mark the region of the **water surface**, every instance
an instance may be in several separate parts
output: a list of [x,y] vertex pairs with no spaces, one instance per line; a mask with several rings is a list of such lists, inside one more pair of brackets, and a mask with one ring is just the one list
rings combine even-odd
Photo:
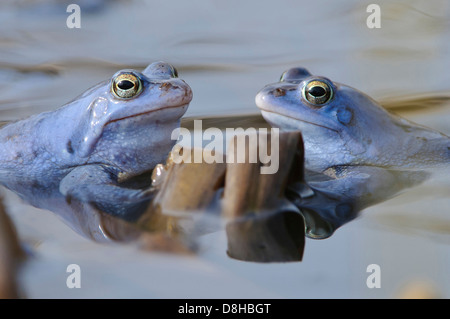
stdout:
[[[289,67],[304,66],[312,72],[355,87],[380,100],[448,94],[450,90],[450,18],[450,4],[447,0],[377,1],[382,10],[382,28],[370,30],[366,25],[368,2],[352,0],[338,1],[238,1],[214,2],[203,0],[187,1],[98,1],[82,9],[82,29],[67,29],[66,2],[48,1],[6,1],[0,5],[0,120],[15,120],[39,112],[54,109],[71,100],[90,86],[109,77],[121,68],[143,68],[151,62],[161,60],[174,64],[194,91],[194,98],[186,116],[213,116],[258,113],[253,96],[266,84],[277,81],[282,72]],[[21,280],[28,297],[151,297],[162,298],[223,297],[246,298],[269,297],[283,298],[316,297],[396,297],[408,282],[427,282],[443,297],[450,297],[450,277],[446,274],[450,261],[449,231],[450,227],[450,179],[445,174],[393,199],[365,210],[358,219],[340,228],[331,238],[324,240],[307,240],[303,263],[263,264],[240,262],[227,257],[225,232],[217,231],[199,238],[200,253],[194,256],[182,256],[158,253],[144,253],[132,245],[104,245],[84,238],[67,227],[55,214],[25,205],[14,194],[2,189],[8,209],[18,228],[21,239],[32,249],[34,257],[23,268]],[[425,105],[414,111],[403,108],[396,110],[407,118],[450,134],[450,104]],[[83,274],[82,289],[66,289],[67,264],[79,263]],[[382,271],[382,289],[368,289],[366,267],[373,263],[380,264]]]

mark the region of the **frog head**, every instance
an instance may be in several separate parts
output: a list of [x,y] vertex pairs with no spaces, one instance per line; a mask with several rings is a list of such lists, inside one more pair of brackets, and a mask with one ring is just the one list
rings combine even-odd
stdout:
[[66,153],[73,154],[90,162],[97,162],[108,163],[129,172],[140,172],[147,169],[164,160],[175,141],[171,139],[173,131],[179,127],[180,121],[192,99],[192,91],[188,84],[178,77],[177,70],[169,64],[162,62],[157,62],[150,65],[141,72],[129,69],[121,70],[114,74],[110,80],[98,84],[64,107],[66,116],[71,116],[76,123],[67,141]]
[[398,131],[397,125],[393,124],[393,117],[373,100],[362,92],[348,86],[334,82],[325,77],[313,75],[304,68],[292,68],[283,73],[279,82],[267,85],[256,95],[256,104],[260,109],[264,118],[273,126],[285,130],[300,130],[304,139],[306,165],[313,170],[322,171],[332,166],[341,165],[370,164],[374,157],[380,158],[380,150],[387,149],[383,143],[393,138],[391,134]]

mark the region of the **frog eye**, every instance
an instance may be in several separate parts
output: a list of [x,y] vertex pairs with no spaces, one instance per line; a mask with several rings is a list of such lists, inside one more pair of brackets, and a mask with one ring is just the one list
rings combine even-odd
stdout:
[[331,100],[333,96],[333,90],[331,84],[324,80],[312,80],[305,85],[303,89],[303,95],[305,99],[309,102],[314,105],[320,106],[325,104]]
[[111,85],[111,89],[115,96],[122,99],[130,99],[136,97],[142,90],[142,82],[139,77],[132,73],[122,73],[113,78]]
[[171,65],[172,73],[172,77],[174,78],[178,78],[178,72],[176,68],[172,66]]
[[298,82],[305,78],[306,77],[311,76],[311,75],[307,69],[300,67],[295,67],[297,68],[292,68],[287,70],[282,74],[280,78],[280,82],[288,81],[291,82]]

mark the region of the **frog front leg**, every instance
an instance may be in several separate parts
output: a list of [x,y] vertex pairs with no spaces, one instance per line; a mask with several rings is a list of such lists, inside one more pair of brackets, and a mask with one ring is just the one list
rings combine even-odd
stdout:
[[411,187],[418,184],[427,177],[427,173],[421,172],[388,170],[380,167],[358,166],[334,167],[329,169],[323,174],[309,174],[305,184],[300,183],[289,185],[287,196],[302,212],[305,218],[308,229],[308,236],[314,238],[325,238],[331,235],[336,229],[354,219],[362,209],[393,197],[406,187]]
[[119,186],[113,174],[100,165],[87,165],[75,168],[61,180],[59,187],[60,192],[65,196],[74,198],[84,202],[111,203],[135,203],[153,198],[157,190],[151,187],[143,190],[126,188]]
[[412,187],[422,182],[428,177],[428,173],[424,172],[391,170],[380,167],[370,166],[346,166],[329,168],[325,173],[333,178],[332,179],[321,181],[308,181],[308,185],[316,191],[329,194],[339,195],[341,198],[353,201],[359,204],[359,206],[366,207],[393,197],[406,188]]

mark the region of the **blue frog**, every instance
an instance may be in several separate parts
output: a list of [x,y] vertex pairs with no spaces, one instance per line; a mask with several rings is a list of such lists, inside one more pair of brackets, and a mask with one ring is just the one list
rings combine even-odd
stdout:
[[138,202],[149,198],[152,194],[151,188],[137,189],[122,187],[122,183],[151,170],[159,163],[164,162],[175,142],[172,138],[172,132],[179,127],[181,118],[185,113],[192,98],[192,91],[188,84],[178,77],[177,70],[169,64],[161,62],[151,64],[141,72],[129,69],[118,71],[111,79],[94,86],[72,101],[53,111],[42,113],[4,126],[0,131],[0,183],[23,197],[36,197],[40,194],[29,194],[38,188],[40,193],[57,189],[64,196],[87,202],[91,201]]
[[450,138],[442,133],[415,123],[388,112],[369,96],[349,86],[334,82],[325,77],[312,75],[308,70],[299,67],[289,69],[283,73],[279,82],[265,86],[256,96],[256,103],[265,119],[273,126],[286,130],[300,130],[304,138],[305,150],[305,167],[313,171],[323,172],[332,167],[381,167],[390,169],[411,170],[440,166],[448,166],[450,159]]
[[450,137],[442,133],[415,123],[389,112],[367,95],[349,86],[332,81],[326,77],[312,75],[306,68],[297,67],[285,71],[278,82],[265,86],[257,95],[255,100],[265,120],[272,126],[285,130],[300,130],[303,137],[307,188],[301,185],[290,185],[289,198],[301,209],[309,227],[306,234],[313,238],[327,238],[337,228],[356,217],[361,210],[392,197],[404,189],[418,185],[430,177],[431,173],[449,167],[450,157]]

